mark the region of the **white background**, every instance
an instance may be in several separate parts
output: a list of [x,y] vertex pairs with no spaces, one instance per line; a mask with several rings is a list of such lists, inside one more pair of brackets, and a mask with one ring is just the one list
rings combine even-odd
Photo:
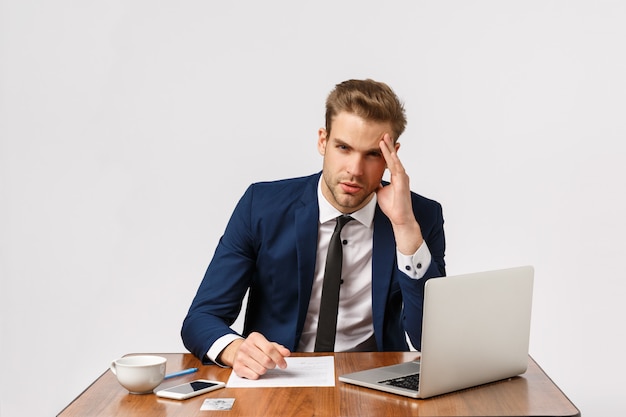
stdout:
[[130,0],[76,1],[4,0],[0,2],[0,202],[1,416],[56,415],[119,356],[135,352],[183,352],[179,328],[234,205],[250,182],[310,174],[322,168],[315,146],[317,130],[323,123],[325,97],[335,84],[349,78],[372,78],[389,83],[406,104],[409,125],[401,140],[401,157],[411,175],[412,189],[444,204],[449,275],[532,263],[537,268],[530,353],[587,417],[626,414],[623,400],[625,291],[626,181],[626,3],[619,1],[522,1],[402,2],[394,1],[238,2]]

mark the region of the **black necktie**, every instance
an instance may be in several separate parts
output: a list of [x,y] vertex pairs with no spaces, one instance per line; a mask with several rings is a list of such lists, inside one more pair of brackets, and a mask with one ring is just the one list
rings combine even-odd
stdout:
[[347,215],[337,216],[337,224],[330,241],[327,257],[321,298],[320,309],[315,349],[316,352],[330,352],[334,351],[338,308],[342,266],[342,245],[340,233],[344,225],[353,218]]

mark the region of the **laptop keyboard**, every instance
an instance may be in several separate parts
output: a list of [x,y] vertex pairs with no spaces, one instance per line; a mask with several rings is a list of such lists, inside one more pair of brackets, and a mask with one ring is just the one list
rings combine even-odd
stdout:
[[379,381],[379,383],[403,388],[412,390],[417,391],[419,390],[419,379],[420,373],[415,373],[417,374],[408,375],[383,381]]

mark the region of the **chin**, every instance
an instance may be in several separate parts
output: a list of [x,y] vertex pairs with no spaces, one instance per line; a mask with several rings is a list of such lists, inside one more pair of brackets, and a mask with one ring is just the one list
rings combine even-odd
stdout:
[[347,213],[351,213],[358,210],[359,209],[363,206],[364,199],[360,198],[346,198],[341,201],[337,201],[342,209],[341,211]]

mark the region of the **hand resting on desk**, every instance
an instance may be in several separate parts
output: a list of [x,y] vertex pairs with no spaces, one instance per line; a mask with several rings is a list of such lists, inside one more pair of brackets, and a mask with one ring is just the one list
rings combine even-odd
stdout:
[[238,339],[232,342],[223,350],[218,359],[222,364],[233,367],[233,370],[239,377],[251,379],[257,379],[268,371],[267,370],[276,368],[285,369],[287,364],[284,358],[291,355],[290,350],[280,344],[268,341],[261,333],[253,332],[245,339]]

